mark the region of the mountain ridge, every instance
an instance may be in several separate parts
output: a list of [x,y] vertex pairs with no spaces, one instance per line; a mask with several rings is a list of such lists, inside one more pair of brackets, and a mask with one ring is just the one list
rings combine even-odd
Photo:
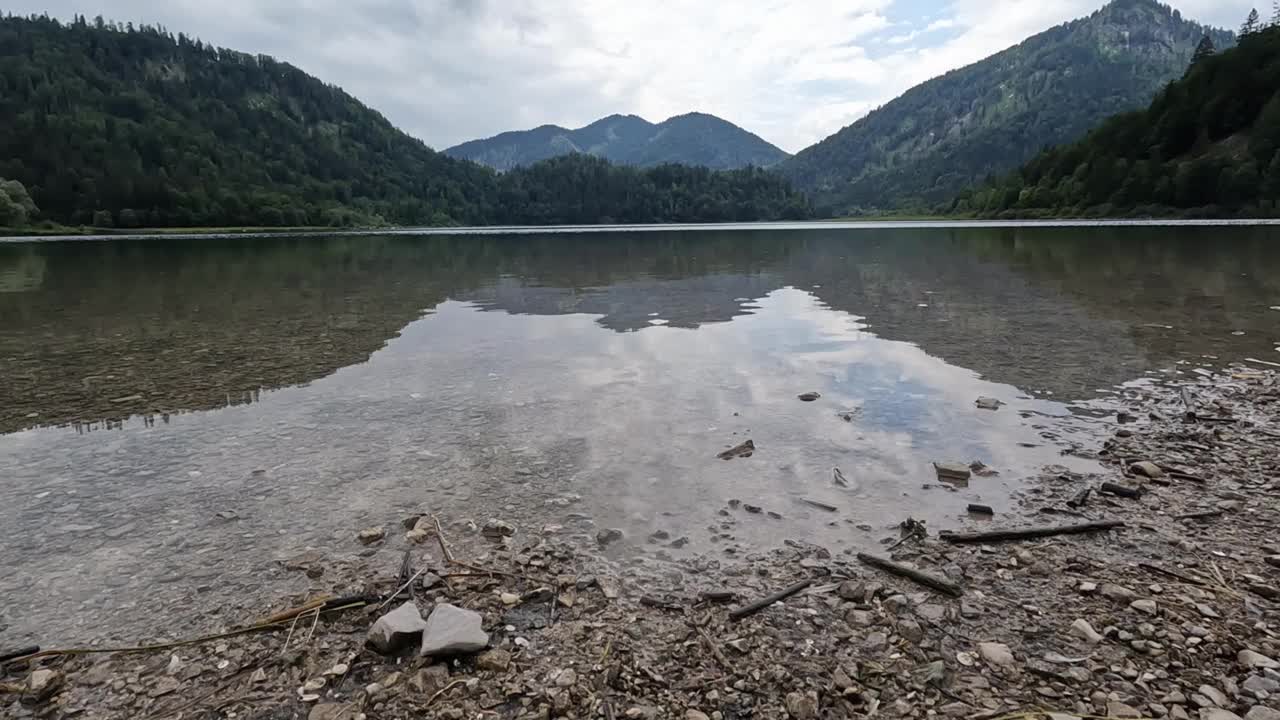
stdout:
[[1114,0],[1089,15],[1046,30],[983,59],[921,83],[834,134],[794,155],[774,168],[812,197],[817,205],[835,214],[859,214],[866,211],[930,208],[954,198],[957,193],[990,175],[1007,173],[1045,147],[1075,140],[1115,113],[1143,107],[1164,84],[1183,74],[1198,41],[1207,33],[1219,48],[1231,45],[1235,36],[1183,18],[1180,12],[1153,0]]
[[670,117],[657,124],[635,114],[611,114],[579,128],[570,128],[549,124],[526,130],[505,131],[494,136],[461,143],[442,151],[448,156],[472,161],[500,171],[505,171],[562,155],[576,153],[595,155],[616,163],[644,167],[668,163],[702,166],[717,170],[738,169],[749,166],[770,167],[787,158],[788,154],[753,133],[717,116],[696,111]]

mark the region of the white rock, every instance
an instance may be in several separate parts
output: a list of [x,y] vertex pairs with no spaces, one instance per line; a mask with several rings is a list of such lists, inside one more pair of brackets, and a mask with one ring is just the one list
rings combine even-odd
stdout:
[[1091,644],[1097,644],[1103,641],[1104,637],[1098,633],[1087,621],[1082,618],[1076,620],[1071,627],[1073,634],[1084,639]]
[[420,654],[424,656],[448,655],[479,652],[488,645],[489,638],[483,629],[483,618],[479,613],[447,604],[441,604],[436,606],[426,621]]
[[367,644],[376,651],[383,654],[394,654],[414,644],[428,624],[422,620],[419,610],[413,601],[409,601],[379,618],[368,631]]
[[1011,667],[1015,665],[1016,661],[1008,646],[1002,643],[989,642],[979,643],[979,652],[983,658],[987,663],[1001,667]]
[[1280,663],[1269,657],[1251,650],[1246,649],[1240,651],[1237,657],[1240,664],[1248,668],[1263,669],[1280,669]]
[[1280,711],[1260,705],[1252,707],[1245,716],[1245,720],[1280,720]]
[[1202,708],[1199,713],[1200,720],[1242,720],[1239,716],[1232,712],[1221,708]]

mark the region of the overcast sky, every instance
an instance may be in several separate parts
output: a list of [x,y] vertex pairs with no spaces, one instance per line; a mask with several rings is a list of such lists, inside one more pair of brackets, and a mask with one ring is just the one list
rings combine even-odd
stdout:
[[[405,130],[439,149],[470,139],[551,123],[575,128],[612,113],[635,113],[655,122],[694,110],[720,115],[792,153],[832,133],[923,80],[977,60],[1057,24],[1093,12],[1101,0],[166,0],[7,0],[3,8],[15,13],[47,12],[68,19],[74,12],[123,21],[158,23],[224,47],[276,56],[352,93]],[[1251,0],[1177,0],[1171,4],[1190,19],[1238,29]]]

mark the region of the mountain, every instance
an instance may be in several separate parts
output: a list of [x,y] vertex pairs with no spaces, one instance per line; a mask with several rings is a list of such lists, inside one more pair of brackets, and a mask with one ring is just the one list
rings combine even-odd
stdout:
[[1234,35],[1183,19],[1179,12],[1152,0],[1115,0],[1088,17],[1058,26],[979,62],[921,84],[844,129],[778,165],[778,170],[811,195],[818,207],[837,214],[894,209],[924,208],[950,201],[960,190],[993,174],[1003,174],[1027,161],[1043,148],[1075,140],[1113,114],[1145,106],[1165,84],[1183,74],[1197,44],[1207,33],[1219,48],[1231,45]]
[[[68,25],[44,16],[0,18],[0,226],[23,226],[42,221],[108,227],[423,225],[706,221],[809,217],[809,205],[780,178],[756,169],[717,174],[704,169],[657,166],[646,169],[615,167],[594,158],[564,159],[506,174],[433,151],[345,92],[273,58],[221,49],[158,28],[123,26],[78,17]],[[698,121],[675,124],[672,137],[697,136]]]
[[1180,215],[1214,217],[1229,215],[1280,215],[1280,26],[1241,36],[1237,47],[1197,60],[1184,77],[1161,92],[1146,110],[1114,116],[1076,144],[1045,151],[1017,172],[978,191],[962,195],[953,208],[957,211],[1006,216],[1117,215]]
[[646,166],[668,163],[702,166],[714,169],[736,169],[749,166],[769,167],[787,158],[788,154],[757,136],[718,117],[701,113],[691,113],[671,118],[657,125],[635,115],[611,115],[575,131],[548,124],[531,130],[507,132],[491,138],[467,142],[443,151],[449,156],[473,161],[503,171],[565,154],[578,153],[595,155],[620,164]]

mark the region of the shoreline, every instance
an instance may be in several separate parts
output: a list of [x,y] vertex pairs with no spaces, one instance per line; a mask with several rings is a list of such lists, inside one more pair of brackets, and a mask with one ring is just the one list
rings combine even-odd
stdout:
[[[274,629],[140,653],[51,655],[7,665],[0,682],[0,706],[42,717],[236,716],[347,719],[416,716],[432,718],[745,718],[912,717],[1007,718],[1123,717],[1276,720],[1280,715],[1280,641],[1275,633],[1280,597],[1274,578],[1280,559],[1275,491],[1280,489],[1280,374],[1239,365],[1217,376],[1131,390],[1128,409],[1084,455],[1104,463],[1105,473],[1083,476],[1050,467],[1024,484],[1016,511],[965,523],[962,531],[1122,520],[1124,528],[1009,542],[960,543],[905,521],[903,535],[874,553],[959,589],[959,598],[821,547],[793,541],[774,551],[740,558],[702,555],[666,563],[614,567],[554,535],[519,533],[499,522],[482,529],[434,518],[387,518],[380,540],[370,531],[365,557],[344,561],[298,556],[285,564],[342,601],[329,613],[295,612],[314,597],[288,597],[260,614],[283,619]],[[410,598],[385,601],[407,579],[422,617],[444,602],[479,613],[489,650],[462,653],[443,663],[408,654],[385,656],[364,647],[371,625]],[[732,618],[731,613],[803,581],[809,584],[781,602]],[[619,541],[602,528],[596,546]],[[203,631],[231,630],[206,619]],[[721,515],[746,512],[730,503]],[[407,551],[408,571],[396,562]]]

